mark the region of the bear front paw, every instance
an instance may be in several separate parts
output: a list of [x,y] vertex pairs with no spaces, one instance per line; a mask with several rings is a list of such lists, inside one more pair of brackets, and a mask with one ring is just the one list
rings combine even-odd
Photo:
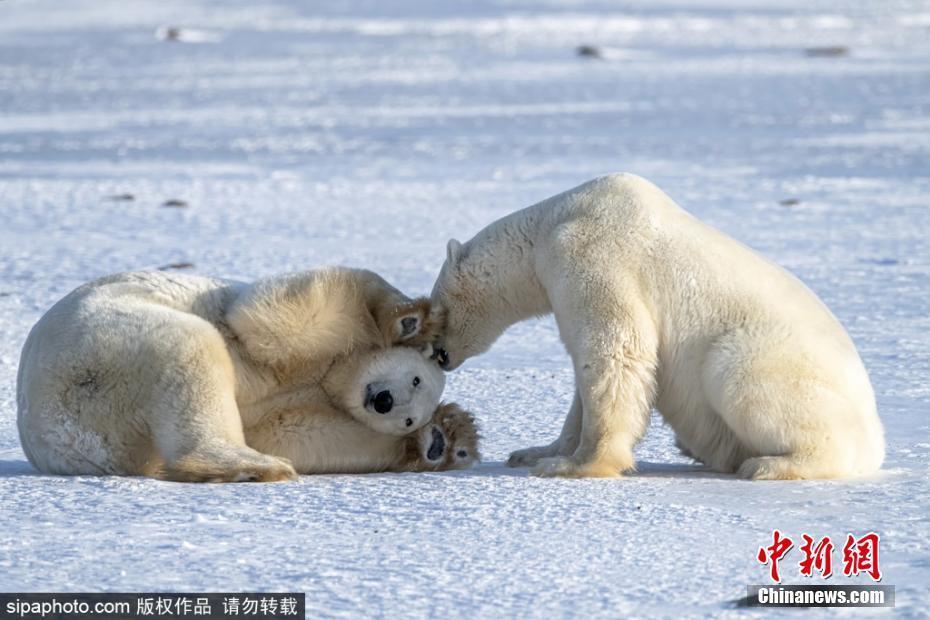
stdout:
[[620,468],[595,462],[591,463],[580,463],[574,457],[557,456],[540,459],[532,471],[533,475],[541,477],[563,477],[578,478],[597,477],[601,478],[620,477]]
[[537,464],[540,459],[558,455],[558,445],[548,445],[546,446],[539,446],[515,451],[510,454],[507,463],[508,467],[531,467]]

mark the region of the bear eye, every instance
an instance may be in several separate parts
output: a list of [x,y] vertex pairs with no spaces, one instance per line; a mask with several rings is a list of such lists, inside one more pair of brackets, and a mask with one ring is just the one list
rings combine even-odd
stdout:
[[468,456],[468,455],[467,451],[463,450],[459,450],[456,455],[460,458],[464,458]]
[[415,376],[412,383],[414,387],[418,386],[419,385],[421,380],[420,379],[418,376]]

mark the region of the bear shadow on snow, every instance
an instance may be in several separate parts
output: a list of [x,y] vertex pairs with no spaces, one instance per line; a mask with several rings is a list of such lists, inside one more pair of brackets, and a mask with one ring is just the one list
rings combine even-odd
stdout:
[[44,475],[34,467],[26,459],[16,459],[14,460],[0,460],[0,478],[8,478],[24,476],[40,476]]
[[[720,479],[733,478],[732,474],[721,474],[698,464],[670,464],[639,461],[637,471],[627,474],[631,477],[656,478],[697,478]],[[528,477],[530,474],[524,470],[515,469],[507,465],[507,461],[483,461],[478,466],[467,469],[434,470],[433,475],[460,477]],[[0,478],[6,478],[49,475],[41,472],[24,459],[13,459],[11,460],[0,460]]]

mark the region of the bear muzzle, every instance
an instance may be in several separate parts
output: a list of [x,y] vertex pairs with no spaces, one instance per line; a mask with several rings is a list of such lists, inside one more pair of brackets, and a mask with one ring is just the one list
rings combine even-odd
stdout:
[[394,398],[390,390],[386,389],[379,389],[371,383],[366,388],[365,402],[364,403],[365,408],[371,409],[380,414],[387,414],[394,408]]

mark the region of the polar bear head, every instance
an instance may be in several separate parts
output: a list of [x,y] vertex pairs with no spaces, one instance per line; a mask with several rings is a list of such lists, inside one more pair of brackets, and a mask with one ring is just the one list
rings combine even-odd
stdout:
[[448,242],[447,257],[434,286],[431,297],[433,321],[440,326],[442,334],[435,343],[437,360],[444,370],[453,370],[469,358],[487,351],[509,324],[508,318],[512,311],[500,297],[489,293],[502,285],[497,280],[498,269],[491,263],[475,257],[469,250],[469,244],[464,245],[453,239]]
[[337,360],[325,379],[325,388],[329,396],[356,419],[377,432],[398,436],[407,435],[426,425],[438,407],[445,384],[444,374],[435,361],[430,358],[431,348],[420,350],[410,347],[398,346],[385,349],[375,348],[362,352],[356,351]]

